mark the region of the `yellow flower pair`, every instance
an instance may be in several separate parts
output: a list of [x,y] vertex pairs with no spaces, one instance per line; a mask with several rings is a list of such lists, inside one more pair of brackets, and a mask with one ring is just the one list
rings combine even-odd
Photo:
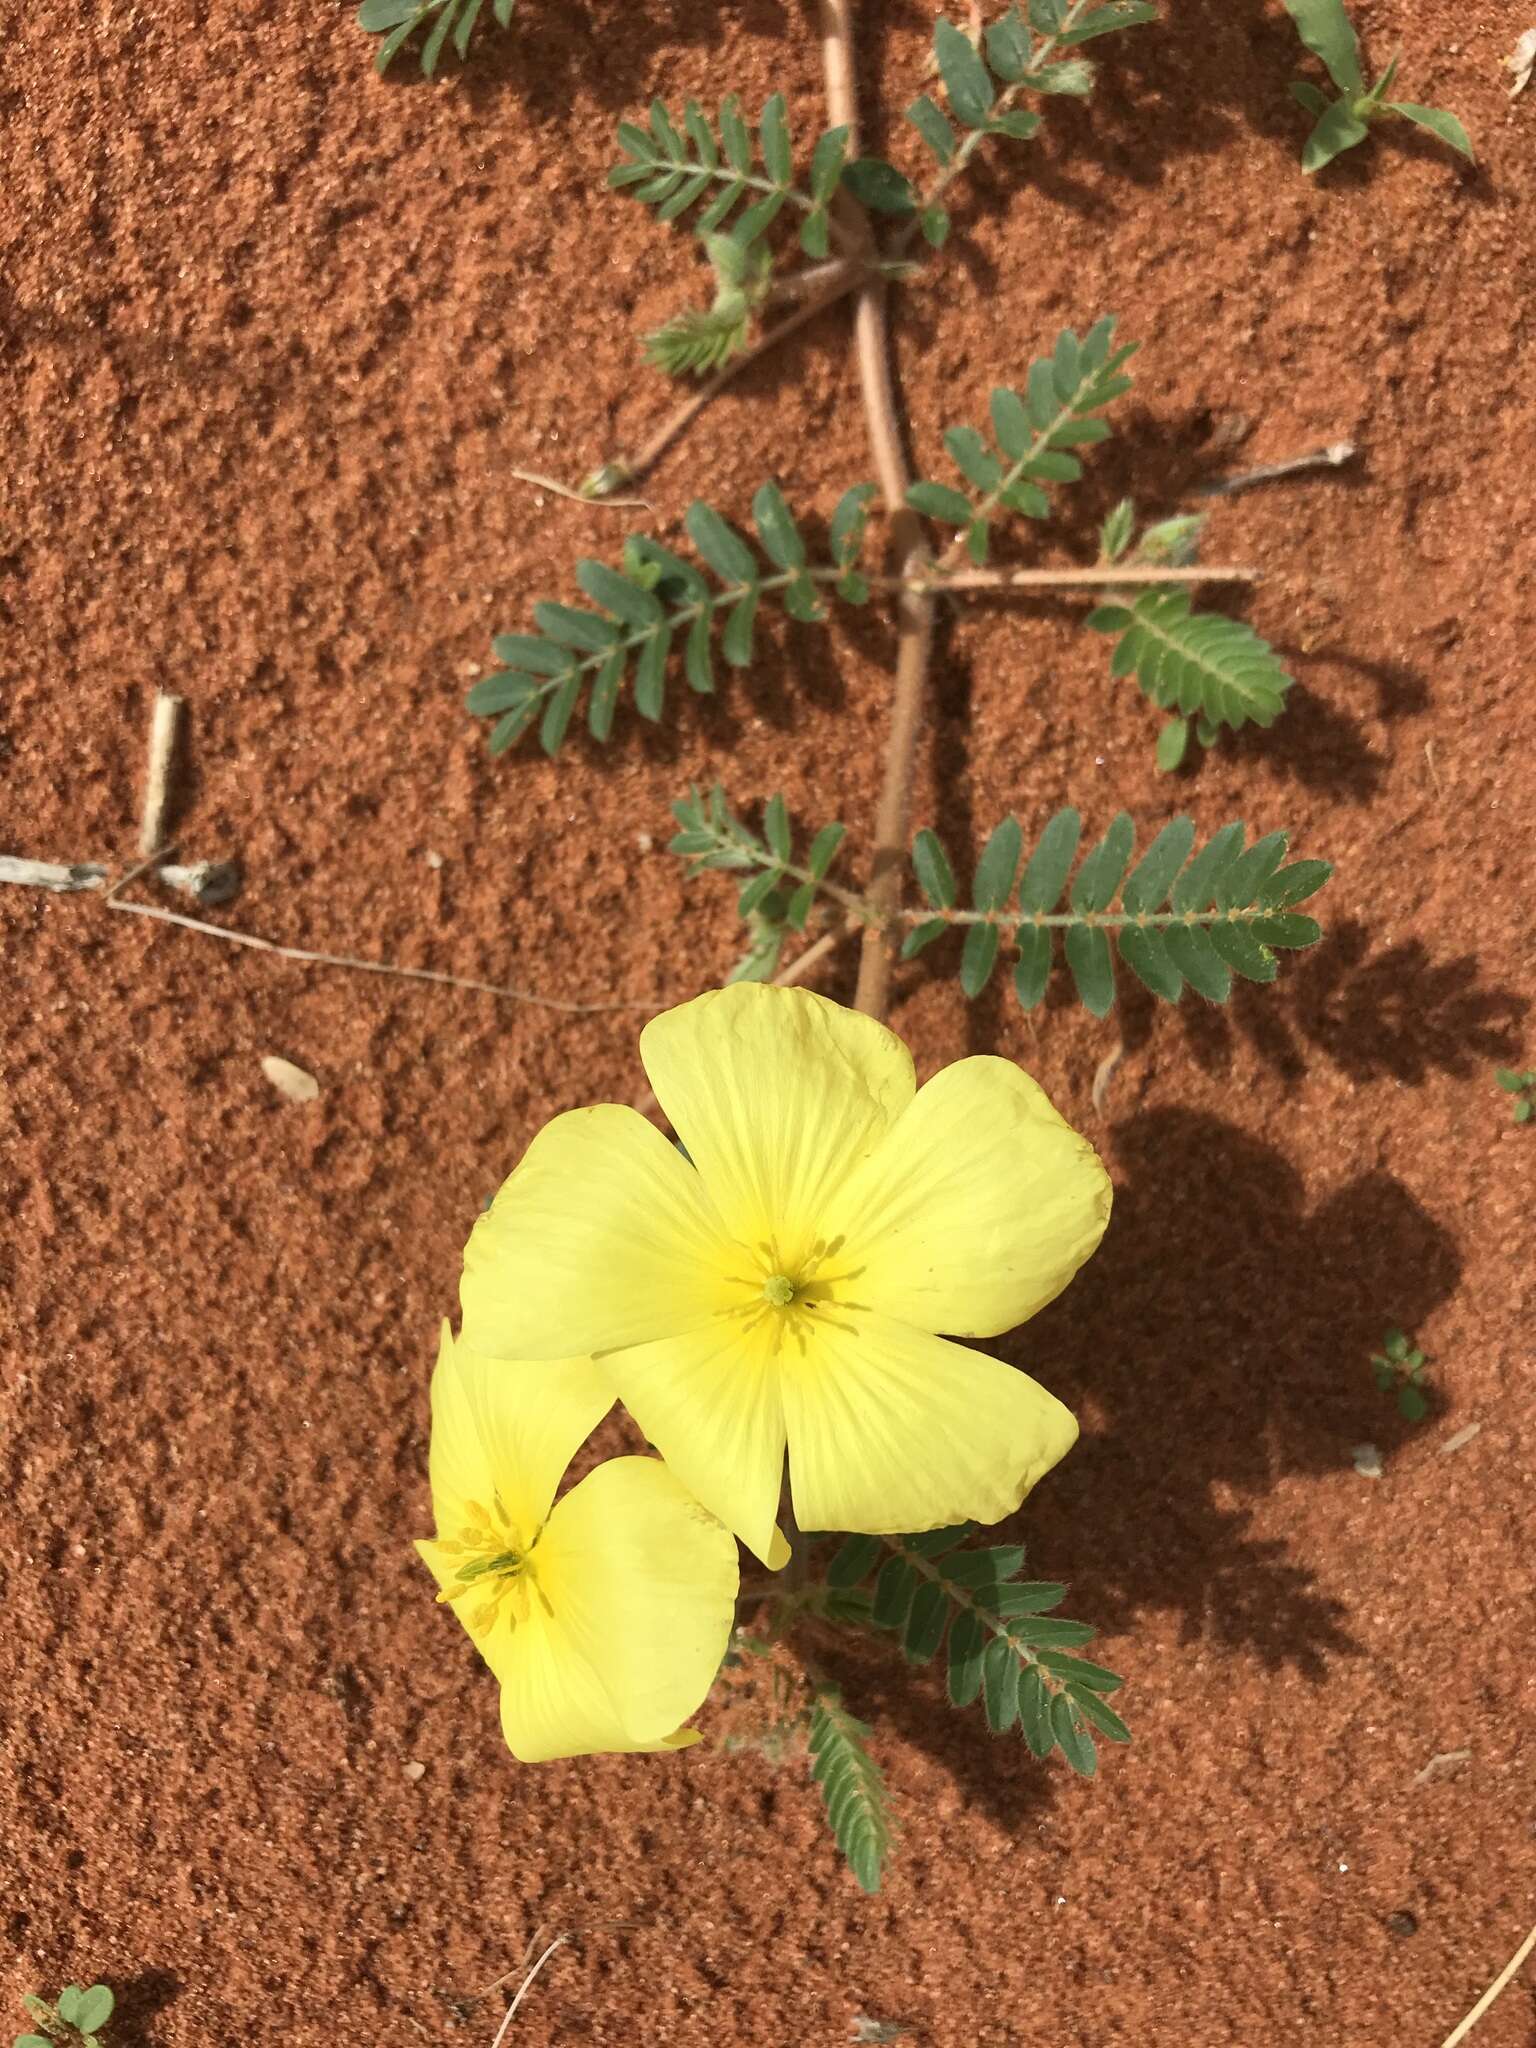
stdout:
[[[432,1481],[439,1540],[420,1548],[503,1684],[503,1730],[520,1758],[679,1745],[678,1724],[702,1702],[727,1642],[735,1584],[734,1534],[773,1569],[789,1556],[775,1523],[787,1452],[794,1517],[801,1528],[891,1534],[1006,1517],[1076,1439],[1075,1418],[1028,1376],[940,1335],[990,1338],[1019,1324],[1058,1294],[1097,1245],[1109,1216],[1110,1184],[1096,1155],[1017,1066],[987,1056],[960,1061],[917,1090],[909,1052],[883,1025],[805,992],[743,983],[656,1017],[641,1035],[641,1060],[683,1150],[632,1109],[604,1104],[559,1115],[540,1132],[473,1232],[465,1257],[460,1344],[446,1344],[434,1379]],[[665,1461],[622,1459],[598,1468],[550,1510],[565,1462],[617,1396]]]

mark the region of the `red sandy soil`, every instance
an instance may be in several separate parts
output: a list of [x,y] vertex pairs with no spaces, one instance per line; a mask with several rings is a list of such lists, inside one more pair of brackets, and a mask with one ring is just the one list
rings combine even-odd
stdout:
[[[1226,1010],[1126,1000],[1127,1052],[1100,1117],[1088,1091],[1115,1031],[1062,1004],[1031,1024],[1002,987],[971,1008],[932,956],[902,974],[895,1017],[925,1071],[976,1048],[1024,1059],[1106,1152],[1118,1199],[1105,1248],[1064,1299],[1006,1346],[1082,1412],[1084,1441],[1021,1517],[1035,1571],[1072,1581],[1070,1611],[1099,1621],[1137,1740],[1086,1787],[949,1710],[880,1643],[838,1664],[907,1818],[885,1893],[866,1901],[837,1860],[798,1759],[721,1750],[518,1769],[500,1746],[493,1689],[408,1548],[426,1526],[426,1374],[471,1218],[542,1119],[573,1103],[634,1095],[643,1014],[721,978],[738,944],[727,895],[664,854],[668,804],[694,776],[870,830],[890,654],[878,617],[774,631],[753,674],[651,729],[493,765],[461,702],[488,639],[621,540],[626,515],[540,497],[509,466],[575,476],[645,433],[669,403],[633,338],[700,285],[687,245],[602,189],[613,123],[652,95],[785,89],[802,135],[822,114],[808,20],[775,0],[565,9],[537,0],[441,84],[375,76],[346,4],[82,1],[16,13],[0,65],[0,372],[8,448],[0,495],[2,847],[51,860],[129,853],[152,691],[188,697],[193,751],[178,813],[184,858],[240,856],[250,879],[226,920],[289,941],[637,1006],[575,1021],[469,994],[299,967],[73,900],[7,890],[3,918],[5,1663],[0,1780],[4,2016],[70,1976],[120,1988],[114,2048],[492,2040],[510,1972],[536,1931],[582,1930],[533,1987],[509,2038],[533,2042],[837,2044],[865,2014],[941,2048],[1030,2043],[1439,2043],[1536,1919],[1532,1733],[1532,1134],[1514,1131],[1491,1068],[1534,1061],[1530,549],[1536,95],[1511,103],[1501,67],[1531,10],[1485,0],[1439,15],[1387,0],[1355,10],[1377,60],[1402,43],[1406,89],[1467,119],[1481,167],[1400,135],[1304,180],[1290,27],[1259,0],[1172,0],[1168,25],[1107,45],[1099,94],[973,182],[952,249],[898,315],[899,374],[920,463],[1063,325],[1113,310],[1146,347],[1068,544],[1124,489],[1172,510],[1209,474],[1353,436],[1358,467],[1237,497],[1216,515],[1214,549],[1264,570],[1248,610],[1300,677],[1286,717],[1172,783],[1152,773],[1153,716],[1067,609],[976,611],[943,630],[918,808],[967,852],[1006,809],[1280,824],[1338,864],[1323,946]],[[818,515],[869,468],[842,313],[716,405],[647,488],[664,538],[698,488],[739,518],[766,473]],[[860,5],[873,141],[907,155],[898,111],[920,87],[928,8]],[[1365,1359],[1396,1320],[1433,1354],[1434,1414],[1410,1429],[1372,1387]],[[1481,2023],[1475,2048],[1536,2041],[1534,1968]],[[267,1052],[314,1070],[319,1101],[289,1104],[261,1076]],[[1350,1463],[1367,1438],[1386,1459],[1374,1483]],[[848,998],[851,958],[819,984]]]

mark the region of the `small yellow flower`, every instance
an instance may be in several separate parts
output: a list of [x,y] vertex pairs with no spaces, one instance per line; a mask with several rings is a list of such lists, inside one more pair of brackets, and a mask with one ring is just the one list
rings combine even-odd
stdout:
[[702,1704],[726,1650],[739,1581],[735,1541],[656,1458],[624,1457],[601,1464],[556,1503],[554,1491],[573,1453],[612,1404],[612,1387],[586,1358],[518,1370],[455,1345],[445,1325],[433,1380],[430,1473],[437,1537],[416,1546],[439,1584],[439,1599],[454,1606],[501,1687],[501,1726],[512,1753],[525,1763],[590,1753],[681,1748],[699,1738],[680,1724]]
[[774,1523],[787,1444],[794,1512],[802,1528],[891,1533],[1004,1518],[1074,1442],[1078,1425],[1062,1404],[1025,1374],[936,1334],[993,1337],[1031,1316],[1063,1289],[1099,1242],[1109,1215],[1111,1186],[1095,1151],[1059,1117],[1038,1085],[1011,1062],[986,1056],[959,1061],[917,1090],[907,1048],[883,1025],[807,992],[739,983],[656,1017],[641,1034],[641,1059],[688,1157],[633,1109],[604,1104],[562,1114],[541,1131],[470,1237],[462,1289],[465,1337],[486,1356],[532,1360],[591,1355],[677,1477],[772,1567],[788,1556]]

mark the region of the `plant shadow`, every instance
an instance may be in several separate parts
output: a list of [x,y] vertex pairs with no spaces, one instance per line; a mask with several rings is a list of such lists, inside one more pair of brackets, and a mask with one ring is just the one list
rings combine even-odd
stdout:
[[[1308,1050],[1320,1052],[1338,1069],[1359,1083],[1388,1080],[1414,1086],[1436,1071],[1468,1080],[1489,1067],[1518,1060],[1528,1001],[1513,989],[1483,984],[1477,959],[1468,953],[1437,962],[1417,936],[1389,945],[1372,955],[1372,933],[1357,920],[1338,923],[1287,972],[1279,988],[1265,989],[1240,981],[1227,1007],[1186,999],[1176,1009],[1188,1053],[1205,1073],[1230,1073],[1241,1036],[1290,1083],[1299,1082],[1309,1070]],[[1119,994],[1122,1045],[1129,1053],[1149,1042],[1162,1006],[1122,976]]]
[[839,1687],[851,1712],[930,1757],[946,1771],[968,1807],[983,1810],[997,1823],[1014,1833],[1049,1810],[1056,1798],[1056,1768],[1036,1760],[1016,1731],[1003,1738],[991,1734],[979,1705],[960,1713],[946,1699],[941,1656],[928,1671],[917,1670],[903,1658],[895,1636],[882,1632],[819,1632],[815,1648],[818,1665]]
[[159,1968],[149,1968],[113,1986],[115,2005],[107,2030],[112,2048],[157,2048],[153,2023],[175,2000],[184,1988],[182,1980],[170,1971]]
[[1391,1321],[1412,1331],[1454,1292],[1462,1264],[1453,1238],[1396,1179],[1373,1170],[1312,1201],[1300,1174],[1275,1148],[1207,1113],[1170,1107],[1132,1116],[1112,1126],[1106,1151],[1116,1185],[1114,1214],[1102,1247],[1066,1296],[1002,1346],[1003,1355],[1034,1370],[1074,1408],[1094,1415],[1093,1432],[1027,1511],[1034,1545],[1072,1581],[1075,1610],[1119,1634],[1150,1608],[1176,1611],[1184,1639],[1253,1653],[1271,1670],[1292,1666],[1314,1683],[1326,1682],[1330,1660],[1362,1653],[1341,1603],[1315,1566],[1257,1528],[1257,1507],[1285,1480],[1347,1471],[1353,1445],[1370,1437],[1389,1455],[1413,1429],[1373,1384],[1369,1362]]

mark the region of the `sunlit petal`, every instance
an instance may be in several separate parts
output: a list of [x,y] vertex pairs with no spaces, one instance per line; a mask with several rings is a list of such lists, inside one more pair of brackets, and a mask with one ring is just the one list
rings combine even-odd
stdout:
[[719,1308],[729,1255],[698,1175],[654,1126],[631,1108],[599,1104],[558,1116],[539,1133],[470,1236],[461,1290],[464,1338],[477,1350],[499,1359],[555,1359],[635,1343],[695,1327]]
[[903,1043],[881,1024],[806,991],[743,982],[713,991],[655,1018],[641,1034],[641,1057],[661,1105],[674,1125],[731,1236],[751,1248],[771,1242],[787,1267],[802,1263],[821,1230],[822,1213],[831,1195],[869,1154],[913,1097],[912,1059]]
[[667,1737],[701,1705],[721,1664],[734,1618],[738,1573],[736,1541],[656,1458],[627,1457],[604,1462],[557,1503],[536,1553],[538,1588],[571,1652],[592,1666],[614,1703],[630,1740],[648,1743]]
[[501,1673],[501,1727],[510,1751],[520,1762],[535,1763],[591,1754],[666,1750],[687,1746],[698,1738],[694,1730],[679,1730],[657,1740],[640,1741],[629,1733],[618,1703],[589,1661],[575,1653],[566,1634],[541,1614],[518,1631],[519,1638]]
[[1025,1320],[1061,1292],[1098,1245],[1108,1221],[1113,1188],[1095,1149],[1060,1117],[1036,1082],[1010,1061],[986,1056],[965,1059],[941,1071],[921,1089],[884,1142],[843,1185],[825,1211],[824,1230],[842,1249],[827,1267],[848,1273],[837,1294],[928,1330],[968,1336],[993,1336]]
[[786,1353],[781,1380],[795,1518],[802,1528],[891,1534],[1004,1519],[1075,1441],[1078,1423],[1067,1408],[1028,1376],[982,1354],[884,1316],[831,1309],[816,1314],[816,1334],[802,1352]]
[[780,1569],[788,1554],[775,1523],[784,1466],[785,1436],[777,1373],[764,1324],[755,1331],[745,1330],[740,1319],[726,1317],[685,1336],[613,1354],[604,1362],[626,1407],[681,1483],[772,1569]]

